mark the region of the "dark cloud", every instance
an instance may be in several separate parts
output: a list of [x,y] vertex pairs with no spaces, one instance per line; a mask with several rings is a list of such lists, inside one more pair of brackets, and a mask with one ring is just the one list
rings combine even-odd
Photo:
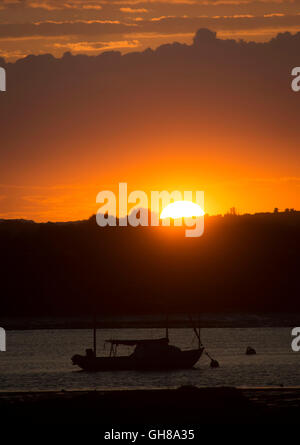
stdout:
[[[260,186],[251,183],[247,188],[240,178],[299,177],[299,95],[291,90],[291,68],[299,64],[300,34],[283,33],[265,43],[259,43],[219,39],[213,31],[201,29],[191,45],[176,43],[162,45],[156,49],[125,54],[111,51],[95,56],[65,54],[63,58],[56,58],[49,54],[38,56],[31,55],[14,63],[7,63],[7,91],[1,98],[0,118],[1,132],[1,152],[0,173],[1,183],[40,185],[98,183],[105,180],[106,187],[120,181],[141,178],[149,184],[158,184],[159,189],[168,188],[175,189],[174,178],[182,185],[187,178],[196,178],[197,186],[209,191],[209,184],[225,182],[232,184],[231,197],[226,206],[230,206],[237,191],[244,190],[245,205],[257,209],[256,202],[258,194],[265,193],[268,205],[297,207],[297,187],[281,183],[262,182]],[[64,194],[69,203],[63,202],[64,208],[80,210],[79,195],[76,191]],[[35,194],[26,192],[27,201],[14,201],[14,209],[19,208],[22,215],[29,215],[28,195],[33,203]],[[55,213],[58,198],[46,200],[47,216]],[[4,203],[11,202],[10,188],[1,194],[7,197],[1,200],[3,214],[8,215],[8,207],[4,208]],[[90,196],[93,205],[97,188]],[[211,189],[215,200],[219,192]],[[36,206],[41,193],[37,192]]]
[[208,27],[217,31],[250,30],[263,28],[266,29],[271,28],[300,27],[300,14],[296,15],[282,15],[270,14],[270,15],[259,17],[248,15],[238,15],[222,17],[223,16],[191,18],[183,17],[161,17],[149,20],[141,20],[135,23],[122,23],[118,21],[102,20],[59,22],[49,21],[37,23],[15,24],[0,24],[0,38],[15,38],[45,36],[49,37],[58,36],[94,36],[103,37],[111,34],[146,33],[177,33],[184,32],[199,27]]
[[125,25],[120,23],[112,23],[109,21],[97,21],[87,22],[80,21],[76,22],[47,22],[32,24],[0,24],[0,37],[10,37],[17,38],[15,37],[51,36],[74,35],[97,35],[127,32],[129,28]]
[[162,1],[106,0],[0,0],[1,17],[0,22],[1,55],[13,60],[30,53],[37,54],[50,52],[57,56],[62,55],[61,48],[71,48],[75,51],[82,51],[90,55],[98,48],[121,48],[124,53],[134,45],[144,50],[147,46],[156,47],[166,42],[172,42],[175,38],[190,44],[193,33],[200,27],[207,27],[218,32],[221,37],[231,37],[257,41],[266,41],[277,33],[285,30],[295,32],[300,30],[299,16],[300,0],[265,1],[249,0],[210,0],[184,1],[168,0]]

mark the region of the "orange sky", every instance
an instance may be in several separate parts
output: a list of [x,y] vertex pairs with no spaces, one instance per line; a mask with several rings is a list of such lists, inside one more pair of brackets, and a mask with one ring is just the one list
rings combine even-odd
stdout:
[[114,0],[0,0],[0,56],[13,60],[29,54],[51,53],[60,56],[66,51],[93,55],[108,49],[118,49],[122,51],[142,50],[149,46],[154,47],[166,42],[178,41],[190,43],[194,33],[198,28],[205,27],[217,31],[221,38],[242,38],[247,40],[264,41],[282,31],[298,32],[300,28],[300,0],[270,0],[266,1],[248,0]]
[[[208,170],[211,162],[200,159],[191,166],[190,161],[182,158],[171,161],[162,159],[159,166],[155,160],[151,163],[147,160],[136,160],[135,166],[113,165],[108,165],[104,172],[96,172],[98,163],[92,169],[88,159],[69,172],[48,170],[39,176],[34,176],[34,180],[26,175],[25,179],[20,178],[17,184],[11,185],[1,184],[0,217],[32,219],[36,221],[61,221],[81,219],[87,218],[98,210],[99,206],[96,202],[96,194],[102,190],[111,190],[118,194],[118,181],[128,181],[128,193],[134,190],[142,190],[146,192],[150,203],[151,190],[178,190],[182,193],[186,190],[205,190],[205,212],[209,214],[225,213],[234,205],[239,213],[267,211],[273,211],[274,207],[278,207],[283,211],[286,207],[300,209],[299,195],[300,181],[300,176],[280,176],[279,167],[270,170],[247,168],[246,164],[227,165],[223,163]],[[129,203],[128,209],[132,208]]]
[[[152,190],[203,190],[205,194],[205,212],[211,214],[226,213],[231,206],[241,212],[273,211],[274,207],[300,209],[300,174],[299,127],[300,95],[291,91],[291,68],[300,64],[300,35],[283,34],[263,44],[258,42],[268,39],[280,29],[297,31],[300,18],[298,11],[299,2],[235,2],[165,1],[142,2],[68,1],[63,4],[54,0],[41,0],[22,2],[1,0],[0,5],[0,35],[2,54],[11,61],[22,55],[51,53],[7,64],[7,92],[0,94],[0,218],[25,218],[40,221],[55,221],[85,219],[97,211],[96,196],[100,190],[117,190],[118,182],[127,182],[129,190],[143,190],[148,193]],[[120,42],[136,42],[133,54],[106,53],[98,57],[91,57],[107,47],[125,49]],[[254,37],[257,42],[248,44],[230,40],[229,36]],[[218,31],[217,35],[205,30],[194,40],[195,32],[202,23]],[[65,50],[89,54],[88,57],[66,55],[59,59]],[[154,51],[139,52],[151,44]],[[154,50],[162,42],[172,44]]]

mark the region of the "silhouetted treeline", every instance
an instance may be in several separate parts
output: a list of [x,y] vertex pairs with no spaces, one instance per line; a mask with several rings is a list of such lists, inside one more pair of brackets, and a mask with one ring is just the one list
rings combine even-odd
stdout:
[[185,238],[183,228],[130,228],[100,228],[93,217],[86,221],[71,223],[40,223],[8,220],[0,222],[1,262],[1,315],[72,315],[89,314],[95,310],[100,314],[145,313],[201,311],[292,311],[300,309],[299,282],[300,212],[281,213],[248,215],[207,216],[205,222],[205,234],[199,238]]

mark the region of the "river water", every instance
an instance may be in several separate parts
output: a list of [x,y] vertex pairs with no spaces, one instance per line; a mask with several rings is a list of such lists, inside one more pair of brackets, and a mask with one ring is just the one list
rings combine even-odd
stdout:
[[[74,390],[89,389],[118,389],[171,388],[183,385],[256,387],[261,386],[300,386],[300,353],[293,352],[291,348],[291,328],[202,328],[201,339],[211,356],[219,361],[220,368],[211,369],[208,357],[204,356],[199,360],[194,369],[169,372],[141,372],[127,371],[91,373],[82,372],[71,364],[71,356],[76,353],[84,354],[86,348],[92,347],[92,331],[85,329],[55,329],[7,331],[7,352],[0,352],[0,391]],[[161,329],[103,329],[97,331],[97,355],[109,355],[109,345],[104,346],[104,340],[114,338],[124,339],[143,338],[161,338],[166,333]],[[197,341],[191,329],[169,329],[170,343],[185,349],[197,347]],[[245,351],[248,344],[256,349],[257,355],[247,356]],[[132,347],[119,347],[119,354],[128,354],[132,352]]]

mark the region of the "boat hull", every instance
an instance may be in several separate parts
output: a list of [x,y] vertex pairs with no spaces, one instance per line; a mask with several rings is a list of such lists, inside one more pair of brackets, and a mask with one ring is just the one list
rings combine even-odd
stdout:
[[192,368],[200,358],[203,352],[203,348],[184,351],[181,351],[176,354],[165,354],[158,357],[147,357],[139,358],[132,356],[108,357],[100,357],[76,355],[72,357],[73,364],[79,366],[82,370],[93,372],[105,371],[132,370],[155,371],[166,370],[185,369]]

